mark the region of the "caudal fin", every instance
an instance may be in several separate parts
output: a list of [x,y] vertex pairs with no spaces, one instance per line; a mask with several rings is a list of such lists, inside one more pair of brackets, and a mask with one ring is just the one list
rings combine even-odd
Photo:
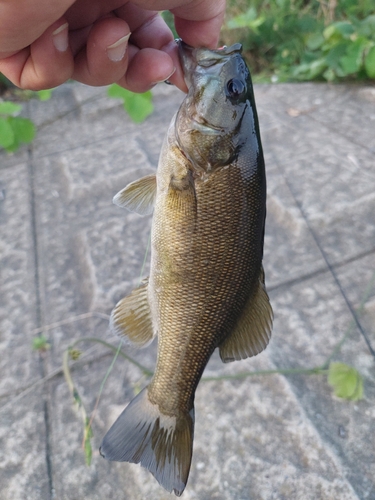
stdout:
[[116,461],[127,461],[133,463],[139,463],[150,471],[161,485],[168,491],[180,496],[185,489],[189,473],[192,455],[192,450],[194,427],[194,408],[188,413],[181,414],[177,416],[168,416],[161,413],[157,404],[150,403],[147,387],[136,396],[118,418],[104,437],[100,450],[101,455],[107,460]]

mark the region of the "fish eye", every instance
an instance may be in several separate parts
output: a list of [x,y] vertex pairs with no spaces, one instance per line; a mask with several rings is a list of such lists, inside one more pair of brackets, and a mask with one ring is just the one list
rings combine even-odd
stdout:
[[246,88],[246,87],[243,81],[239,79],[235,78],[232,79],[227,82],[227,89],[228,97],[232,99],[237,99],[245,92]]

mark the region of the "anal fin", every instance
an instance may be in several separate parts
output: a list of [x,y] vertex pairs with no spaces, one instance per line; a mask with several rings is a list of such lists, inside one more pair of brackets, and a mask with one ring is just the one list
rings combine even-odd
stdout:
[[121,337],[126,343],[132,347],[144,347],[152,341],[155,335],[153,328],[150,310],[147,293],[148,284],[148,280],[141,284],[138,288],[134,289],[130,294],[118,302],[111,314],[110,321],[110,330]]
[[258,287],[255,293],[248,300],[241,315],[238,320],[233,331],[227,336],[219,347],[220,357],[224,363],[243,359],[256,355],[265,349],[269,342],[271,335],[273,316],[272,308],[264,284],[264,272],[262,267],[259,279]]

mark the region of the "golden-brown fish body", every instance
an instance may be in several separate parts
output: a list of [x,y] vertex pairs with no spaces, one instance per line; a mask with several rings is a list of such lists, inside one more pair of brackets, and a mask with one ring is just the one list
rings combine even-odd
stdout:
[[149,389],[149,397],[170,412],[172,403],[191,407],[195,388],[206,364],[213,351],[233,329],[251,295],[257,290],[261,269],[264,220],[264,187],[256,171],[253,175],[245,175],[251,165],[246,165],[242,155],[228,167],[214,168],[209,175],[204,171],[200,174],[191,169],[195,167],[183,155],[179,163],[175,160],[181,155],[180,150],[169,143],[158,176],[174,180],[160,189],[157,194],[152,233],[152,255],[150,279],[148,293],[155,328],[159,337],[157,370]]
[[115,199],[118,204],[142,213],[149,211],[153,200],[155,204],[151,240],[151,267],[149,280],[118,304],[113,312],[111,321],[112,329],[127,338],[134,345],[146,345],[156,333],[158,337],[158,355],[155,373],[150,384],[129,405],[105,436],[100,452],[108,459],[139,463],[148,468],[166,489],[181,495],[186,485],[191,461],[194,420],[194,393],[203,371],[214,349],[218,346],[224,362],[256,355],[268,345],[272,321],[272,312],[265,289],[262,266],[266,191],[264,164],[250,74],[241,56],[239,44],[214,51],[206,49],[192,49],[180,41],[180,55],[185,71],[189,92],[169,128],[161,153],[156,180],[149,176],[126,187]]

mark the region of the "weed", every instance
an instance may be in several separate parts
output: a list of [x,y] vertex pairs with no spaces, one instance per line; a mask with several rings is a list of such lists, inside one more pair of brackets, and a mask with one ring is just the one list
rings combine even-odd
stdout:
[[330,81],[347,78],[363,79],[368,78],[375,78],[375,15],[368,17],[361,21],[354,19],[350,21],[338,21],[331,24],[321,32],[306,37],[306,46],[299,65],[291,68],[291,77],[300,80],[323,79]]
[[328,2],[313,0],[255,0],[250,7],[242,6],[246,9],[239,13],[237,7],[229,7],[226,25],[223,31],[224,42],[232,43],[237,37],[243,43],[246,56],[253,71],[257,75],[256,80],[270,78],[274,81],[313,80],[329,80],[375,78],[375,19],[373,2],[366,0],[355,2],[351,0],[328,0]]
[[50,343],[49,343],[47,338],[43,335],[41,335],[39,336],[34,338],[32,344],[32,349],[36,351],[43,352],[44,352],[49,349],[50,349]]
[[328,382],[333,388],[335,395],[340,398],[356,401],[363,398],[363,379],[357,370],[343,363],[337,362],[332,362],[329,367],[328,376]]
[[22,110],[22,103],[13,101],[24,101],[33,98],[39,98],[42,102],[51,98],[53,89],[38,91],[38,92],[16,89],[0,72],[0,93],[7,96],[7,100],[0,98],[0,147],[11,153],[16,151],[23,143],[28,144],[32,142],[36,134],[36,128],[34,124],[30,119],[19,116]]
[[124,108],[132,120],[136,123],[141,123],[153,112],[152,95],[151,91],[143,93],[134,93],[121,87],[117,84],[113,84],[108,89],[108,97],[117,98],[122,99]]
[[18,116],[22,108],[22,105],[9,101],[0,101],[0,146],[9,152],[13,152],[17,150],[21,143],[30,143],[33,139],[35,135],[35,126],[29,119]]

